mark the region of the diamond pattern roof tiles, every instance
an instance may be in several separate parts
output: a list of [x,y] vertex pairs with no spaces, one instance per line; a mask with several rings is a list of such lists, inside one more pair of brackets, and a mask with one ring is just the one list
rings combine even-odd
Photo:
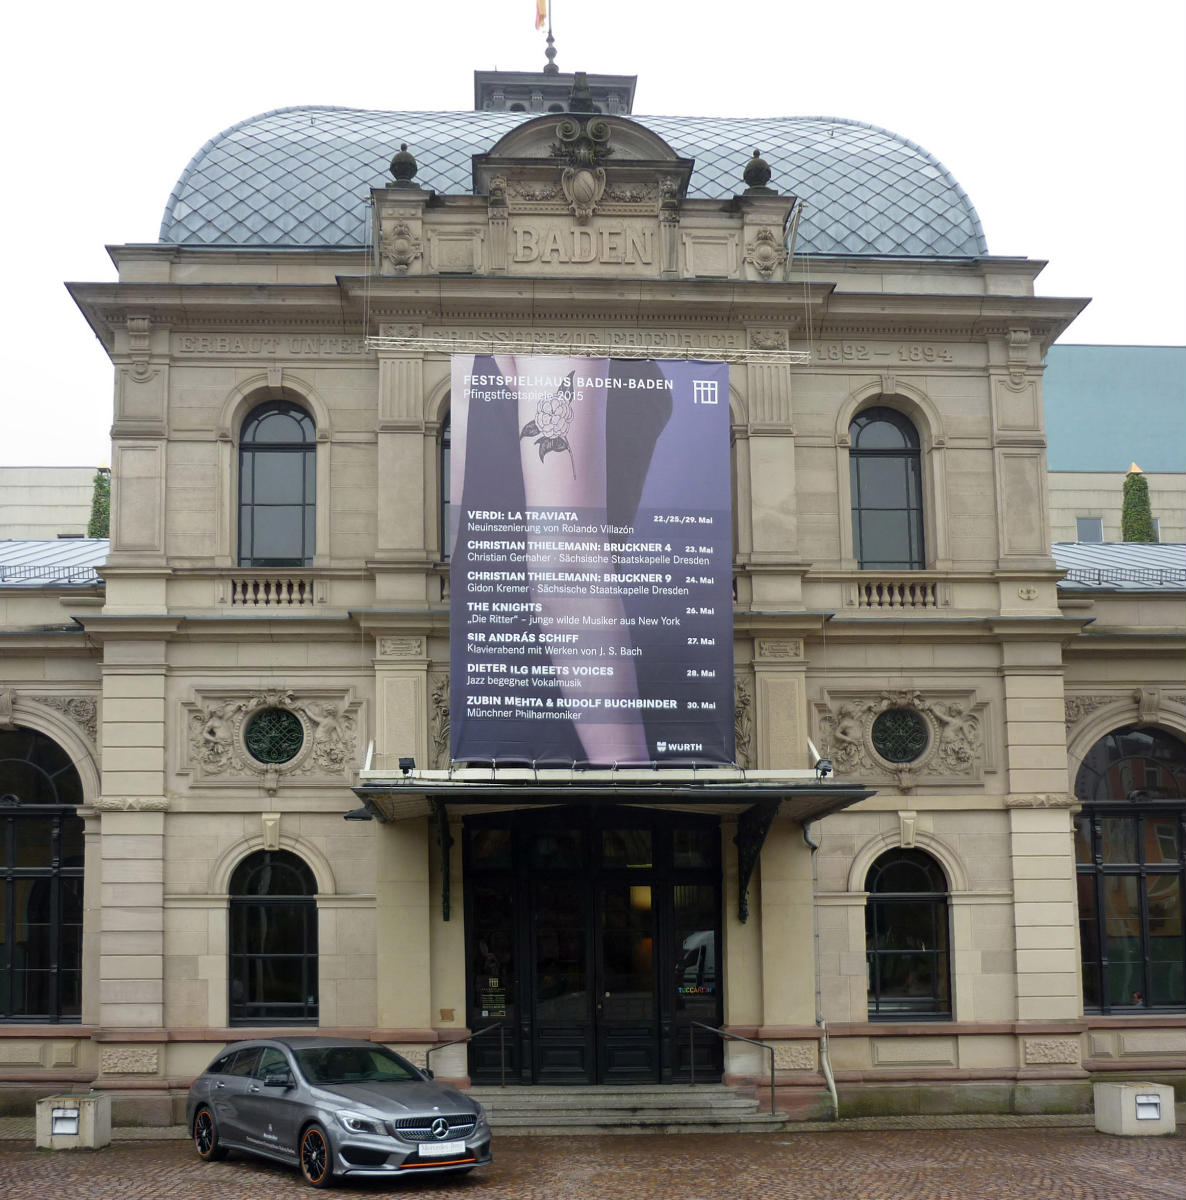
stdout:
[[[534,114],[494,112],[380,112],[324,107],[299,107],[272,111],[243,121],[212,138],[195,155],[170,196],[160,230],[161,242],[191,245],[354,248],[368,243],[368,189],[385,184],[389,159],[403,141],[419,162],[417,184],[442,193],[468,193],[472,187],[472,155],[488,151],[507,131]],[[800,253],[973,258],[988,253],[983,232],[972,202],[945,168],[920,147],[885,130],[857,122],[824,117],[722,118],[678,117],[633,117],[665,139],[678,154],[696,160],[688,195],[698,198],[724,198],[742,191],[741,168],[757,147],[773,169],[772,185],[807,202],[796,247]]]

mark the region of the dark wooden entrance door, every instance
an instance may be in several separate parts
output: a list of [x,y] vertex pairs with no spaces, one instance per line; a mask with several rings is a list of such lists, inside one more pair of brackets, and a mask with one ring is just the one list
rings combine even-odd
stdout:
[[656,1001],[654,909],[651,884],[538,879],[533,881],[531,922],[534,940],[532,1039],[535,1083],[654,1082],[660,1078],[660,1043]]
[[[720,1024],[721,1000],[717,971],[720,916],[719,825],[715,819],[607,807],[600,809],[556,809],[466,819],[467,956],[473,981],[467,1022],[476,1030],[501,1021],[510,1077],[527,1084],[659,1083],[688,1077],[687,1030],[691,1019]],[[471,1043],[470,1076],[490,1082],[501,1076],[499,1036],[495,1033]],[[697,1079],[720,1071],[720,1049],[710,1037],[697,1044]]]
[[594,983],[587,936],[589,890],[586,880],[543,879],[532,880],[529,920],[532,931],[532,960],[528,980],[531,1002],[527,1013],[533,1082],[550,1083],[593,1082],[596,1070],[596,1027],[594,1007]]
[[597,1074],[600,1082],[654,1082],[660,1078],[660,1033],[656,998],[654,886],[650,883],[604,881],[596,886],[595,927],[596,976],[595,1007],[597,1027]]

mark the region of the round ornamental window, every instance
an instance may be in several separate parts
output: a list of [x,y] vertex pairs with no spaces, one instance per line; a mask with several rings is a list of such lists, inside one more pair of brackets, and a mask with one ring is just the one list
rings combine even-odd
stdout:
[[280,708],[265,708],[253,715],[244,729],[244,742],[249,753],[258,763],[277,764],[288,762],[298,754],[304,742],[304,730],[299,717],[289,710]]
[[928,727],[923,717],[913,708],[893,708],[882,713],[874,720],[871,730],[871,738],[874,748],[883,759],[896,763],[910,763],[920,758],[927,748],[929,737]]

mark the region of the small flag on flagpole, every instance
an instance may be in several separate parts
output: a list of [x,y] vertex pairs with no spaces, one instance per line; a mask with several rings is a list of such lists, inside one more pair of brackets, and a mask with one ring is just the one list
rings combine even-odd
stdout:
[[547,0],[536,0],[535,30],[539,30],[544,27],[547,21]]

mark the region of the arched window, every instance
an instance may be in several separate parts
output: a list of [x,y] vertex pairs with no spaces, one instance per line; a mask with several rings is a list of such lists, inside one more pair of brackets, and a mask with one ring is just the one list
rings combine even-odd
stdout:
[[263,403],[248,414],[242,425],[239,456],[239,565],[258,567],[311,566],[314,551],[316,470],[316,431],[313,419],[306,411],[287,401],[280,400]]
[[452,545],[452,531],[450,523],[451,503],[451,415],[446,415],[442,424],[440,451],[440,477],[441,485],[440,508],[442,561],[449,561]]
[[868,1008],[870,1019],[935,1019],[951,1017],[947,882],[941,867],[932,857],[917,849],[894,849],[876,858],[867,875],[866,937],[868,982]]
[[285,850],[255,852],[237,866],[230,882],[229,999],[230,1024],[316,1024],[318,1016],[318,980],[316,883],[311,869],[297,856]]
[[54,741],[36,731],[19,729],[0,731],[0,1021],[77,1022],[81,1014],[82,935],[84,852],[83,821],[75,815],[75,806],[82,803],[81,780],[67,753]]
[[860,412],[850,424],[850,479],[854,554],[861,569],[922,569],[925,565],[922,500],[920,441],[914,425],[901,413],[886,407],[873,407]]
[[1075,838],[1084,1006],[1087,1011],[1104,1013],[1149,1008],[1180,1010],[1186,1007],[1186,941],[1184,937],[1184,843],[1186,839],[1186,746],[1180,739],[1158,730],[1131,726],[1105,735],[1087,754],[1076,777],[1075,796],[1084,805],[1076,821]]

